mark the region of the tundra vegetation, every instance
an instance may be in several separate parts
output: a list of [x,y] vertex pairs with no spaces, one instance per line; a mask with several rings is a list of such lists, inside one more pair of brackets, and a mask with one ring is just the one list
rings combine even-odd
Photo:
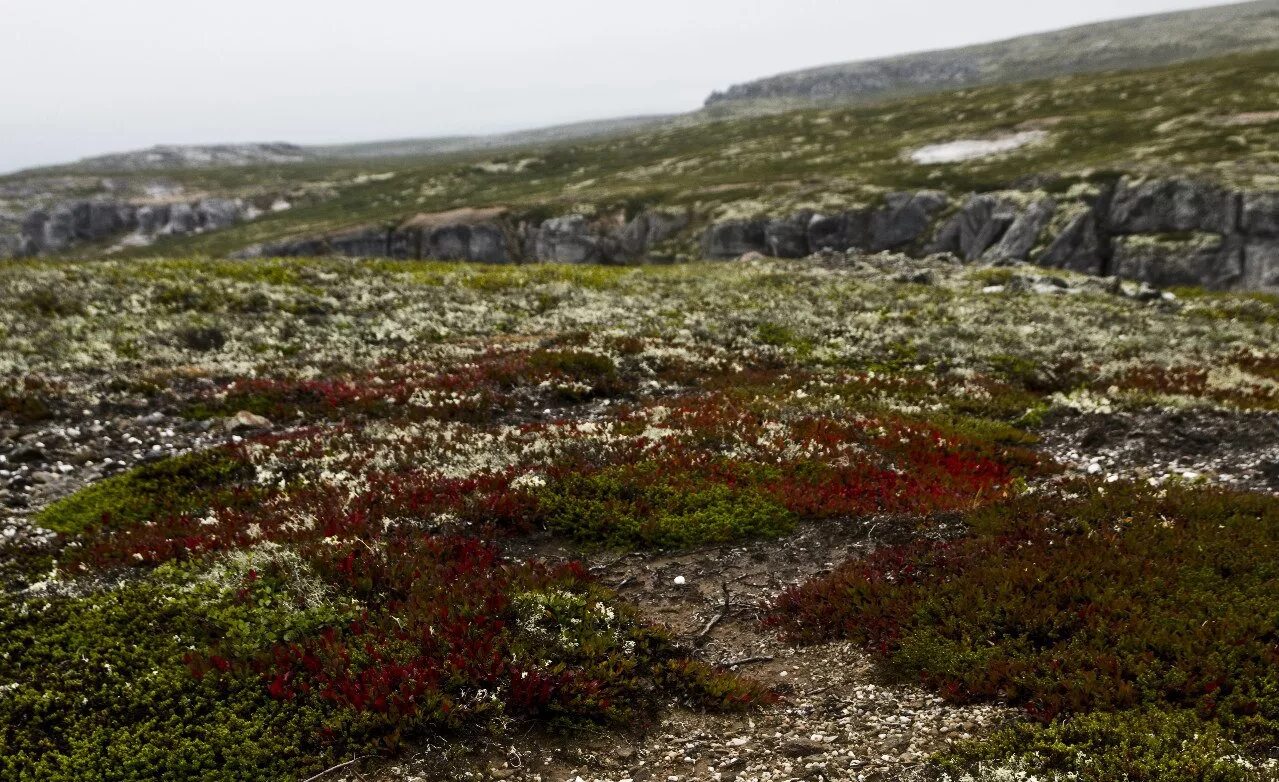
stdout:
[[18,510],[0,543],[0,777],[17,780],[298,778],[358,756],[369,768],[422,742],[522,730],[639,729],[664,710],[770,710],[780,696],[749,676],[717,667],[579,565],[513,555],[522,541],[551,538],[579,551],[652,552],[786,538],[799,523],[863,530],[873,518],[913,518],[917,531],[774,597],[755,632],[780,632],[797,645],[852,639],[881,661],[884,678],[921,684],[953,702],[1003,702],[1019,710],[1007,725],[930,760],[935,779],[1272,780],[1279,737],[1279,569],[1279,499],[1133,467],[1101,473],[1057,458],[1037,443],[1044,422],[1082,410],[1214,410],[1236,416],[1279,408],[1279,302],[1267,296],[1190,291],[1161,297],[1067,273],[1049,278],[1027,267],[994,270],[884,256],[641,267],[507,266],[327,259],[24,261],[0,269],[0,353],[5,421],[17,427],[133,404],[207,427],[244,411],[275,424],[181,456],[137,460],[46,505]]

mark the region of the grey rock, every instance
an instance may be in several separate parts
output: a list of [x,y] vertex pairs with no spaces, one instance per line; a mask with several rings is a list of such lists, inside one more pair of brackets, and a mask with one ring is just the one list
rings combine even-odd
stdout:
[[183,235],[193,233],[198,226],[198,219],[191,204],[179,203],[170,206],[168,222],[160,233]]
[[815,215],[810,219],[807,231],[807,238],[810,251],[815,252],[830,250],[841,252],[854,248],[865,249],[869,248],[871,231],[870,224],[873,210],[865,209],[848,211],[829,216]]
[[676,236],[690,224],[690,217],[688,213],[676,213],[653,210],[648,210],[639,214],[626,225],[619,236],[620,247],[626,256],[633,259],[643,258],[653,247]]
[[1197,231],[1226,234],[1234,231],[1238,224],[1240,196],[1214,184],[1183,179],[1162,179],[1139,181],[1124,178],[1118,184],[1110,205],[1108,220],[1110,231],[1121,234],[1150,233],[1171,233]]
[[1148,283],[1155,286],[1195,285],[1215,289],[1227,289],[1239,286],[1244,280],[1244,250],[1242,242],[1236,237],[1224,237],[1205,234],[1190,240],[1156,236],[1120,237],[1115,241],[1112,268],[1115,276]]
[[931,253],[952,252],[967,262],[977,260],[993,245],[1002,238],[1004,233],[1017,218],[1016,206],[992,194],[979,194],[970,197],[959,210],[940,226],[927,250]]
[[703,233],[702,246],[704,256],[713,259],[726,259],[737,258],[749,252],[766,253],[768,249],[766,238],[767,220],[734,220],[714,224]]
[[1244,277],[1243,288],[1263,292],[1279,292],[1279,239],[1261,240],[1250,240],[1245,247],[1244,256]]
[[183,346],[193,351],[204,352],[220,349],[226,344],[226,336],[221,330],[215,327],[188,327],[180,330],[177,335],[179,343]]
[[536,260],[575,264],[601,262],[604,258],[600,237],[593,232],[587,219],[582,215],[570,215],[549,219],[543,222],[538,233],[535,246]]
[[136,227],[139,232],[145,235],[153,235],[158,233],[168,224],[170,216],[170,207],[166,203],[156,205],[146,205],[138,208],[135,215]]
[[229,227],[237,222],[244,211],[243,203],[235,200],[222,198],[206,198],[197,203],[194,208],[197,223],[202,230],[217,230]]
[[874,252],[901,249],[915,243],[928,231],[937,215],[945,208],[947,201],[945,194],[935,191],[923,191],[916,193],[893,193],[887,196],[885,205],[871,214],[869,228],[870,238],[869,249]]
[[1056,202],[1051,199],[1044,199],[1034,203],[1018,214],[999,240],[983,253],[982,259],[989,262],[1010,261],[1025,261],[1038,241],[1044,229],[1052,219],[1057,207]]
[[328,238],[328,245],[331,253],[353,258],[375,258],[388,256],[388,238],[389,232],[385,228],[371,227],[352,230]]
[[9,463],[18,464],[28,464],[43,461],[46,457],[44,450],[33,444],[20,444],[9,452],[7,459]]
[[1241,229],[1246,234],[1257,237],[1279,238],[1279,192],[1253,192],[1244,194],[1242,201]]
[[809,254],[808,233],[808,225],[812,217],[812,212],[801,212],[789,217],[769,220],[765,227],[765,243],[768,255],[779,258],[800,258]]
[[1033,260],[1039,265],[1056,268],[1061,268],[1087,274],[1098,275],[1102,274],[1104,266],[1102,241],[1099,230],[1096,214],[1091,210],[1081,213],[1069,221],[1057,236],[1052,238],[1043,253]]
[[498,227],[487,224],[480,224],[472,227],[468,245],[468,259],[472,261],[497,264],[509,263],[512,259],[509,250],[505,232]]

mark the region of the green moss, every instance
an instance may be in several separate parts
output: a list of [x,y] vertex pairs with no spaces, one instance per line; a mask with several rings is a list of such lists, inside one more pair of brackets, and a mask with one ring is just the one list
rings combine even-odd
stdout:
[[208,507],[215,495],[226,495],[253,474],[251,466],[233,458],[225,450],[213,450],[164,459],[134,468],[124,473],[104,479],[48,506],[34,516],[35,523],[55,531],[70,534],[80,533],[100,524],[120,526],[144,522],[163,514],[196,513]]
[[644,463],[637,466],[613,467],[588,476],[572,475],[550,486],[540,498],[540,511],[549,529],[584,542],[621,547],[686,547],[781,535],[791,529],[796,517],[777,501],[755,491],[722,485],[676,482],[658,464]]
[[1264,768],[1265,759],[1251,758],[1219,728],[1188,710],[1139,709],[1125,712],[1082,715],[1050,725],[1018,724],[997,732],[994,736],[959,747],[937,758],[939,769],[955,778],[969,775],[977,782],[999,779],[993,768],[1016,769],[1049,782],[1068,779],[1080,782],[1113,782],[1120,779],[1135,782],[1269,782],[1279,767]]
[[[330,610],[306,609],[286,600],[238,600],[217,585],[199,581],[188,571],[166,567],[153,575],[105,592],[80,599],[32,599],[24,603],[5,601],[0,607],[0,681],[12,686],[0,698],[0,778],[17,782],[59,782],[173,779],[233,780],[250,779],[295,779],[297,770],[317,770],[334,761],[335,754],[361,742],[355,727],[317,710],[264,697],[263,685],[254,679],[216,682],[194,678],[182,660],[191,647],[202,649],[228,636],[251,634],[261,639],[283,638],[335,617]],[[336,747],[324,741],[325,729],[352,730]],[[251,589],[260,594],[281,587],[264,579]]]

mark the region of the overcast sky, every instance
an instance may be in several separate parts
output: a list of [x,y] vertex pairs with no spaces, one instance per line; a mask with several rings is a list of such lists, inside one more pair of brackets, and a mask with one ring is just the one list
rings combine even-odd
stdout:
[[1201,0],[994,0],[889,2],[860,0],[652,0],[618,3],[601,0],[344,0],[221,0],[211,3],[156,0],[0,0],[0,171],[167,143],[274,141],[317,143],[493,132],[585,119],[694,110],[711,91],[740,81],[814,65],[966,44],[1093,21],[1212,4]]

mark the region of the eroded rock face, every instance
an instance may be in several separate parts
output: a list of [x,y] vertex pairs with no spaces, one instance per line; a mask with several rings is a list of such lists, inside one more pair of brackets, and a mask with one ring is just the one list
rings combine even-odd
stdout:
[[922,191],[917,193],[897,192],[887,196],[885,205],[871,214],[869,222],[869,238],[868,247],[871,251],[898,250],[914,244],[928,232],[937,216],[945,207],[948,201],[946,194],[936,191]]
[[780,258],[800,258],[809,255],[808,227],[813,215],[808,211],[803,211],[789,217],[767,221],[765,228],[765,243],[768,255]]
[[101,242],[132,233],[147,238],[163,235],[180,235],[227,228],[254,215],[253,206],[239,199],[207,198],[195,202],[163,204],[136,204],[104,200],[81,200],[59,203],[46,210],[33,210],[22,219],[16,234],[0,237],[4,246],[15,248],[11,254],[17,256],[31,256],[64,251],[82,243]]
[[1256,237],[1279,238],[1279,192],[1245,193],[1242,199],[1241,229],[1244,234]]
[[1189,239],[1164,236],[1128,236],[1116,238],[1112,266],[1114,275],[1122,278],[1143,281],[1159,287],[1201,285],[1209,288],[1222,290],[1237,287],[1244,282],[1244,243],[1236,236],[1223,236],[1211,234],[1201,234]]
[[594,230],[584,215],[570,215],[549,219],[542,223],[535,244],[535,260],[575,264],[604,262],[611,259],[604,245],[606,239]]
[[1244,273],[1243,289],[1274,293],[1279,293],[1279,238],[1252,240],[1245,245],[1243,261]]
[[1004,232],[1002,237],[984,252],[982,258],[987,262],[1016,261],[1026,261],[1056,211],[1057,205],[1053,199],[1047,198],[1035,202],[1018,214]]
[[1212,184],[1184,179],[1163,179],[1140,181],[1124,178],[1119,182],[1110,206],[1108,223],[1111,230],[1118,234],[1200,232],[1227,234],[1234,232],[1238,224],[1239,197],[1226,189]]
[[1090,209],[1085,209],[1066,222],[1064,228],[1052,238],[1045,250],[1035,260],[1039,265],[1065,269],[1091,275],[1101,275],[1104,271],[1103,243],[1096,214]]
[[644,257],[652,248],[677,236],[689,226],[692,217],[686,212],[668,212],[656,210],[648,210],[639,214],[626,225],[619,238],[621,249],[628,257],[636,259]]
[[713,225],[704,232],[702,243],[704,257],[712,259],[723,259],[736,258],[750,252],[767,253],[767,232],[768,222],[764,220],[731,220]]

